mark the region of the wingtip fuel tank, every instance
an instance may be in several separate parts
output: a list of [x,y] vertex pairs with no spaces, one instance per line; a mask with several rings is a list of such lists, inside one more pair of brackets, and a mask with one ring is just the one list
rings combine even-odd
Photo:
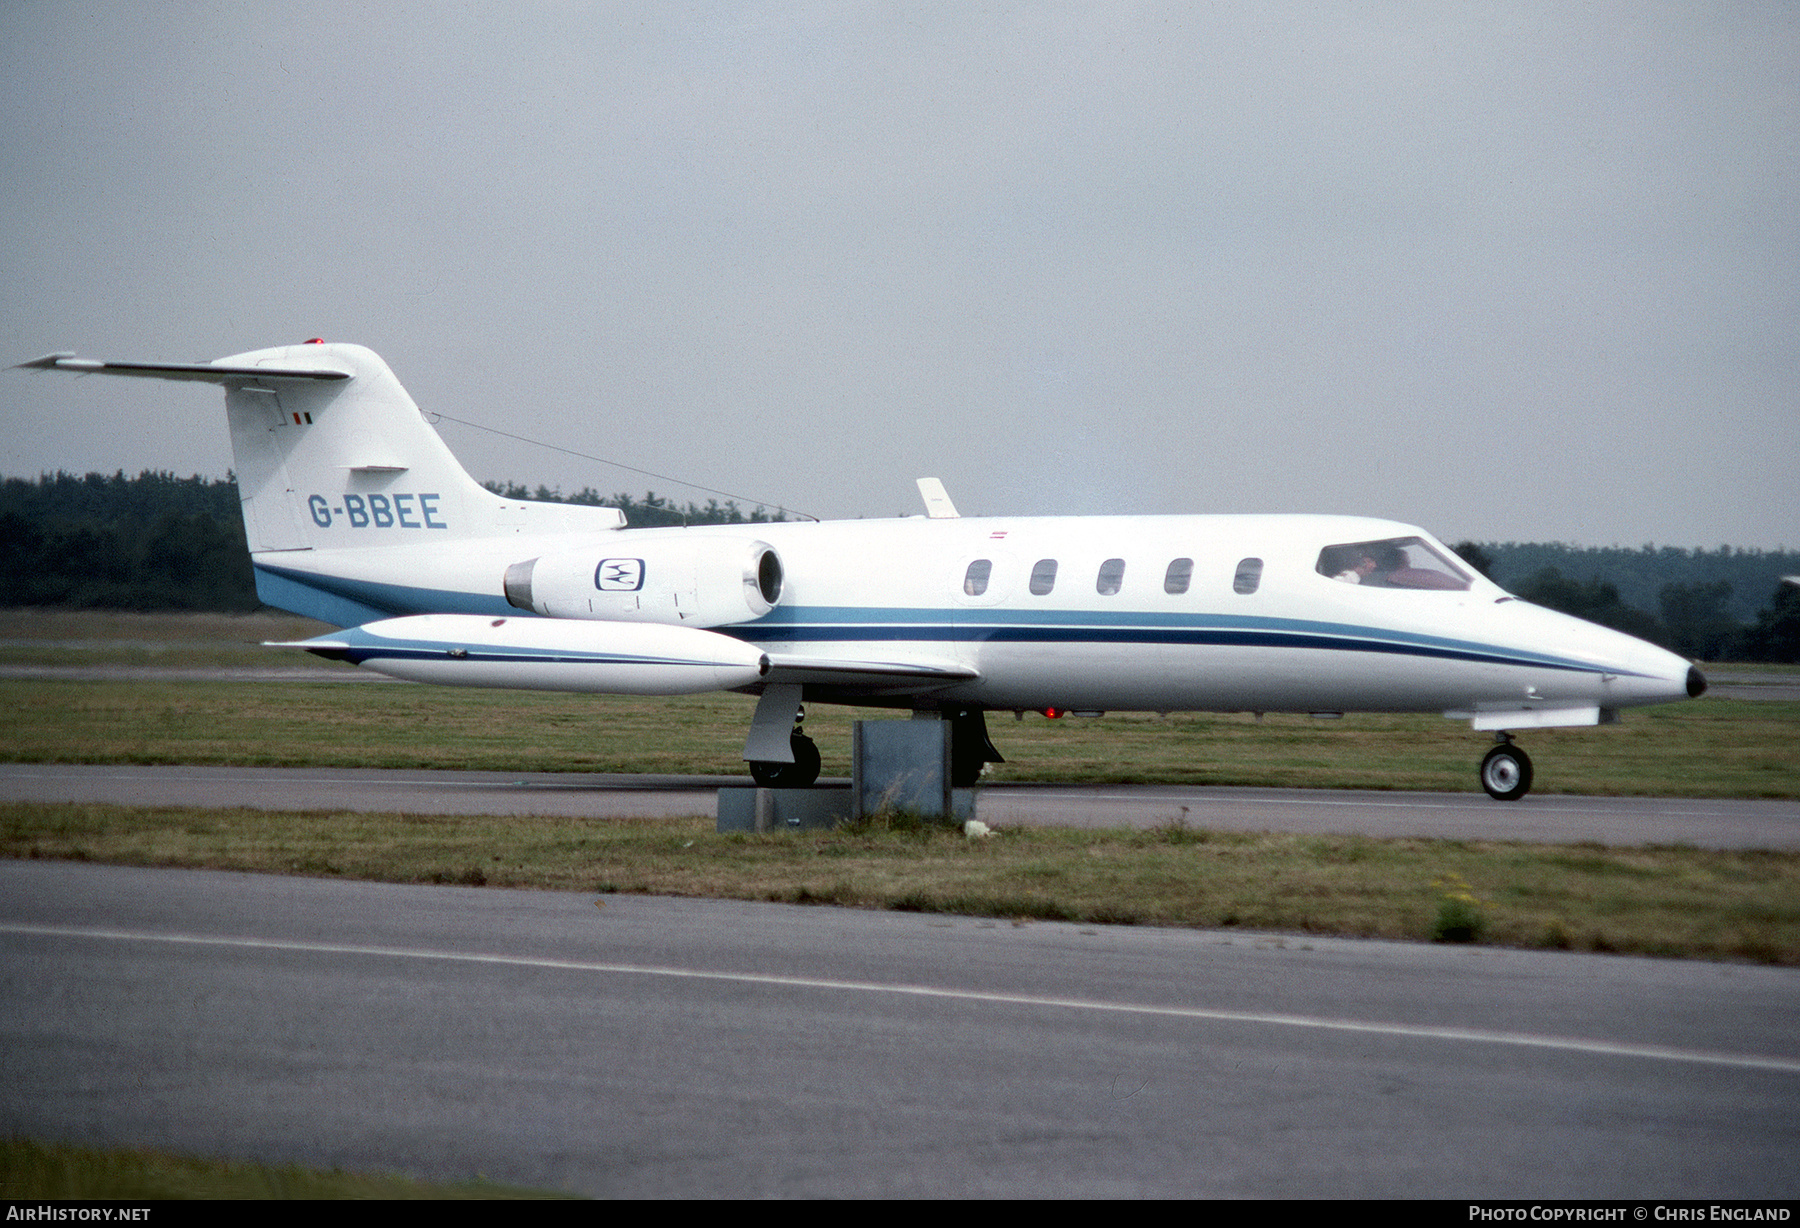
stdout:
[[754,646],[718,633],[688,627],[529,618],[491,618],[477,615],[429,614],[381,620],[292,644],[329,659],[343,660],[400,679],[444,685],[646,695],[692,694],[741,688],[756,683],[769,669],[768,657]]

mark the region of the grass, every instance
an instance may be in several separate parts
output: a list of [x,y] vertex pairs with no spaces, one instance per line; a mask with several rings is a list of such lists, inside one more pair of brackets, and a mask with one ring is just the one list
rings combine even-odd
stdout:
[[[981,842],[901,823],[770,837],[714,834],[711,819],[647,822],[14,805],[0,808],[0,855],[236,869],[399,881],[743,898],[1106,923],[1218,926],[1800,963],[1796,854],[1211,833],[1173,826],[1155,832],[1018,830]],[[14,761],[433,768],[745,775],[740,753],[754,700],[730,694],[661,699],[453,689],[387,684],[47,680],[0,680],[0,756]],[[992,737],[1009,758],[988,779],[1472,791],[1484,737],[1438,717],[1354,714],[1332,723],[1294,716],[1116,714],[1102,718],[991,720]],[[1800,703],[1705,699],[1632,712],[1623,726],[1535,732],[1524,740],[1536,761],[1539,792],[1651,796],[1800,798]],[[85,644],[166,645],[233,658],[261,639],[303,637],[317,628],[283,616],[0,615],[0,641],[79,661]],[[831,775],[847,775],[851,720],[874,713],[815,706],[806,719]]]
[[[11,761],[417,768],[745,775],[740,749],[755,701],[729,694],[654,699],[376,684],[45,680],[0,680],[0,757]],[[1474,791],[1476,767],[1489,739],[1436,716],[1355,714],[1328,723],[1297,715],[1121,714],[1097,718],[990,717],[991,735],[1007,758],[987,779],[1093,783],[1147,782],[1282,787]],[[1532,732],[1521,739],[1536,761],[1537,791],[1599,795],[1800,798],[1800,703],[1704,699],[1628,713],[1623,726]],[[813,706],[805,723],[821,748],[826,776],[848,776],[851,720],[895,713]]]
[[[983,841],[897,817],[830,832],[717,835],[709,819],[636,821],[0,804],[0,855],[441,884],[731,898],[1080,923],[1213,927],[1800,964],[1800,854],[1211,832],[1174,825],[1151,831],[1004,830]],[[739,754],[753,701],[731,694],[661,700],[372,685],[49,681],[0,681],[0,757],[18,761],[471,768],[743,775]],[[991,779],[1471,791],[1485,739],[1438,717],[1353,715],[1329,724],[1289,716],[1117,714],[1098,720],[993,719],[992,736],[1010,760]],[[1800,703],[1705,701],[1629,713],[1626,726],[1530,734],[1541,793],[1800,798]],[[557,1197],[475,1181],[458,1185],[12,1140],[0,1144],[0,1186],[11,1199]],[[0,612],[0,665],[340,666],[259,647],[261,641],[307,638],[325,628],[290,617]],[[872,713],[814,707],[807,718],[830,775],[847,775],[851,720]]]
[[134,613],[109,611],[0,609],[0,666],[255,667],[330,668],[329,663],[306,653],[268,649],[262,643],[307,638],[331,630],[326,624],[288,614]]
[[[14,761],[427,768],[745,775],[740,751],[754,700],[726,694],[659,699],[433,688],[386,682],[359,685],[66,679],[0,680],[0,757]],[[990,713],[990,734],[1009,761],[993,768],[988,779],[1088,783],[1167,783],[1283,787],[1474,791],[1476,765],[1489,740],[1439,716],[1354,714],[1330,723],[1292,715],[1126,713],[1051,721],[1029,714],[1020,722]],[[1536,761],[1537,791],[1599,795],[1800,798],[1800,702],[1704,700],[1628,712],[1623,726],[1533,732],[1521,739]],[[366,677],[299,651],[262,648],[262,641],[307,638],[325,625],[283,614],[125,614],[90,611],[0,610],[0,665],[282,665]],[[848,775],[851,721],[896,713],[814,706],[806,718],[830,776]]]
[[147,1149],[95,1148],[12,1139],[0,1140],[0,1191],[14,1202],[39,1200],[290,1199],[373,1199],[392,1200],[541,1199],[574,1197],[564,1194],[529,1190],[483,1182],[432,1183],[401,1176],[318,1171],[294,1165],[274,1166],[193,1158]]
[[1243,928],[1392,939],[1478,940],[1500,945],[1800,964],[1800,853],[1753,852],[1216,832],[1173,826],[1145,831],[1006,828],[989,839],[969,840],[953,827],[873,822],[826,832],[718,835],[707,818],[600,822],[559,817],[423,816],[18,803],[0,806],[0,856],[238,870],[384,881],[761,900],[1086,923]]

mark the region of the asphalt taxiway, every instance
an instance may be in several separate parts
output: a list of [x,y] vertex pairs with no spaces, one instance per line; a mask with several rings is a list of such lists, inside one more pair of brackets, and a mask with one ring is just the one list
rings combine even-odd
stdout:
[[[1365,1196],[1473,1198],[1787,1198],[1800,1187],[1800,969],[1136,927],[1090,927],[747,903],[359,883],[0,860],[0,1129],[27,1137],[454,1178],[485,1177],[602,1196]],[[1481,795],[1138,786],[986,785],[979,812],[988,823],[1145,826],[1784,849],[1800,848],[1800,803],[1534,796],[1506,805]],[[713,813],[717,789],[741,777],[0,764],[0,800],[619,818]]]
[[274,876],[0,861],[0,1129],[28,1137],[449,1178],[473,1177],[603,1196],[1349,1196],[1471,1198],[1794,1198],[1800,1180],[1800,969],[1147,928],[1036,924],[757,903],[374,884]]
[[[1136,785],[1078,786],[1007,783],[981,787],[977,815],[992,825],[1029,824],[1096,827],[1183,824],[1210,829],[1643,845],[1689,845],[1705,848],[1800,849],[1800,803],[1789,801],[1609,798],[1538,794],[1507,804],[1476,794]],[[436,814],[545,814],[601,819],[715,814],[719,787],[749,785],[745,777],[559,773],[511,773],[327,768],[314,769],[112,765],[0,764],[0,801],[72,801],[122,804]]]

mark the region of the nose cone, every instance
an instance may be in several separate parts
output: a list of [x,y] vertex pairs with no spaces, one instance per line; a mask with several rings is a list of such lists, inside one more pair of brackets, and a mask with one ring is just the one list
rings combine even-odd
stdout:
[[1697,697],[1706,690],[1706,680],[1689,660],[1636,637],[1570,616],[1524,603],[1509,602],[1496,607],[1496,617],[1507,620],[1506,631],[1520,650],[1535,652],[1561,668],[1537,681],[1536,690],[1544,697],[1593,703],[1604,709],[1664,703]]
[[1705,677],[1691,661],[1647,642],[1614,631],[1603,683],[1602,706],[1623,707],[1678,701],[1700,697],[1708,689]]
[[1630,706],[1668,702],[1697,697],[1706,691],[1706,679],[1690,661],[1650,643],[1613,631],[1605,685],[1605,706]]

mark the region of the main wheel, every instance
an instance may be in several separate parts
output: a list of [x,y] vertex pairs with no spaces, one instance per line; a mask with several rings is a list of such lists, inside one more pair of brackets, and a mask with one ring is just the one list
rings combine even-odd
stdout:
[[821,767],[821,756],[813,740],[802,734],[793,734],[789,742],[795,759],[792,764],[769,761],[750,761],[749,766],[753,779],[758,786],[766,788],[801,788],[810,786],[818,779]]
[[987,762],[1004,762],[1003,758],[992,745],[987,734],[984,711],[978,708],[953,710],[945,715],[952,721],[951,740],[951,783],[954,788],[968,788],[978,783]]
[[985,764],[982,760],[963,757],[958,757],[952,753],[951,782],[953,788],[970,788],[979,782]]
[[1484,790],[1494,799],[1504,801],[1518,800],[1529,791],[1533,775],[1531,759],[1522,749],[1509,742],[1492,747],[1482,762],[1479,775]]

